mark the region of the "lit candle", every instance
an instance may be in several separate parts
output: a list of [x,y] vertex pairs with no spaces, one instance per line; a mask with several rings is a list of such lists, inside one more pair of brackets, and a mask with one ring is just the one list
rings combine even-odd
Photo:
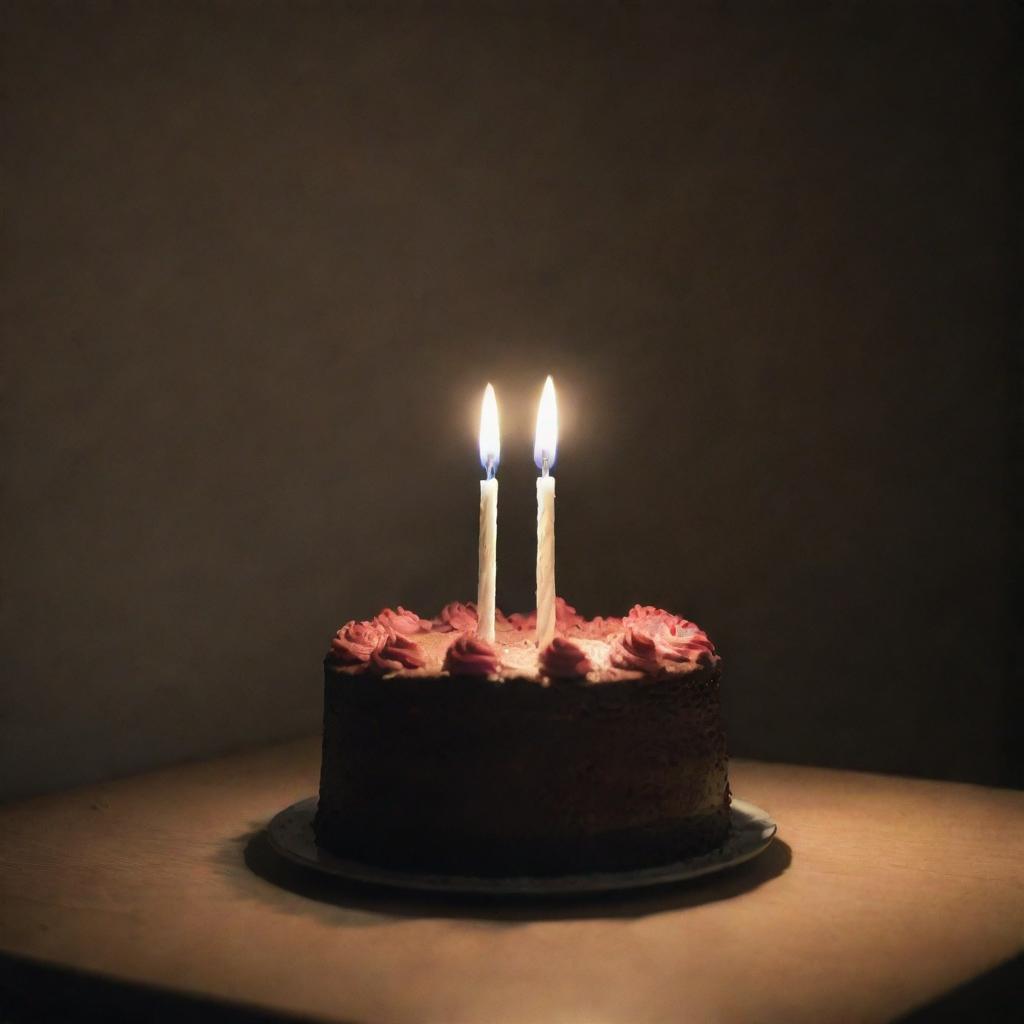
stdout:
[[546,380],[539,405],[535,437],[534,460],[541,474],[537,481],[537,499],[538,507],[537,526],[536,605],[537,612],[536,641],[538,648],[542,649],[550,643],[555,633],[555,553],[554,518],[555,480],[550,472],[555,463],[558,435],[557,407],[553,379],[549,375]]
[[493,387],[489,382],[485,389],[481,411],[479,445],[481,463],[486,472],[486,478],[480,484],[479,546],[477,607],[478,615],[478,636],[493,643],[495,636],[496,544],[498,481],[495,475],[500,455],[500,443],[497,406]]

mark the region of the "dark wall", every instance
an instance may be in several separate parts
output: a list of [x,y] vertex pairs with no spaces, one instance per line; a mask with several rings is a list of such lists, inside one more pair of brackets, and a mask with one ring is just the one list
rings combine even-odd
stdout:
[[33,792],[318,729],[321,652],[338,623],[398,602],[426,611],[475,593],[476,419],[482,384],[494,381],[502,411],[499,605],[526,609],[533,599],[532,421],[543,375],[555,374],[564,413],[558,477],[558,590],[587,614],[620,612],[636,601],[666,605],[704,624],[725,654],[731,745],[737,754],[990,781],[1004,777],[1009,705],[1011,348],[1016,239],[1012,138],[1019,6],[1012,3],[430,4],[6,3],[3,9],[4,318],[3,673],[0,790]]

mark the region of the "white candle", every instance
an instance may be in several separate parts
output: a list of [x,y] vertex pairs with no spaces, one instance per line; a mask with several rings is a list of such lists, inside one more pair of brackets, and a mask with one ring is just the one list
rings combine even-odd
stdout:
[[480,496],[477,609],[478,613],[478,636],[492,643],[495,638],[496,544],[498,484],[495,474],[500,456],[500,441],[496,400],[493,386],[488,383],[485,390],[481,411],[479,443],[481,462],[488,476],[480,484]]
[[555,550],[554,515],[555,479],[550,472],[555,462],[558,434],[557,409],[553,379],[548,376],[544,386],[538,412],[535,437],[534,458],[541,475],[537,481],[537,508],[536,610],[537,614],[536,641],[538,648],[542,649],[550,643],[555,633]]

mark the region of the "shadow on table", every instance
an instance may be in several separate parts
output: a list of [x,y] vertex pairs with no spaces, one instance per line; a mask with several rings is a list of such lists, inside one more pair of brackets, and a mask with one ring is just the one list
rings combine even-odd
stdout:
[[105,1024],[263,1024],[308,1024],[308,1019],[138,983],[121,980],[11,955],[0,953],[0,1023],[5,1024],[65,1024],[101,1021]]
[[[290,863],[273,851],[264,828],[237,838],[219,852],[217,859],[225,874],[250,897],[291,912],[318,915],[337,924],[358,926],[382,923],[388,917],[452,917],[502,924],[541,920],[638,917],[688,908],[740,896],[781,875],[791,863],[791,848],[777,837],[759,857],[718,874],[629,892],[538,897],[534,896],[414,893],[343,880]],[[299,895],[313,902],[298,903],[285,894]],[[242,863],[250,870],[244,873],[237,870]],[[270,889],[256,879],[272,883]]]

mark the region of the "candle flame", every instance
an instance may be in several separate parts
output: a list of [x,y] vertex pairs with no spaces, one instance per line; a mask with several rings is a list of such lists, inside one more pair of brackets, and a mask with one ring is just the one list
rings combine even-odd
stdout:
[[479,447],[481,464],[488,472],[489,479],[498,465],[500,454],[500,439],[498,413],[494,388],[489,382],[484,393],[481,410],[479,438]]
[[538,410],[535,438],[534,457],[536,467],[545,473],[555,465],[558,438],[558,421],[556,395],[552,378],[549,374],[545,382]]

